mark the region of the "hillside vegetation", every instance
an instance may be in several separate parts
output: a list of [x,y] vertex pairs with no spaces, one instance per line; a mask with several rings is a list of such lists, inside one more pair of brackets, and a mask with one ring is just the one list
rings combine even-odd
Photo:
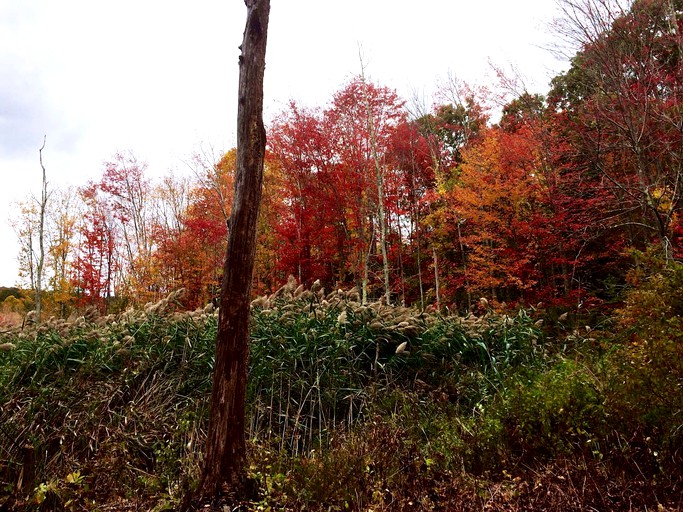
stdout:
[[[673,510],[683,508],[683,358],[679,286],[683,278],[683,267],[676,264],[632,272],[632,288],[621,310],[588,328],[576,311],[563,314],[535,307],[515,313],[494,312],[482,301],[478,315],[459,316],[373,302],[362,306],[356,289],[326,293],[316,283],[307,291],[292,280],[276,293],[252,303],[252,344],[248,396],[249,418],[249,474],[255,489],[244,510]],[[211,306],[188,313],[182,309],[182,291],[156,303],[115,316],[86,315],[3,332],[0,359],[0,510],[175,510],[198,482],[207,420],[217,316]]]
[[[403,100],[391,86],[366,80],[365,71],[339,85],[324,105],[289,102],[267,122],[262,195],[255,194],[248,210],[259,213],[253,273],[251,316],[251,355],[247,396],[249,489],[241,510],[372,511],[683,511],[683,0],[559,0],[558,37],[572,55],[566,71],[554,77],[545,95],[527,91],[521,78],[498,72],[498,82],[482,87],[450,77],[432,92],[433,106]],[[192,507],[203,464],[218,319],[213,305],[221,293],[226,256],[252,255],[252,249],[227,252],[227,238],[239,232],[232,211],[234,198],[246,197],[236,148],[215,155],[202,151],[185,161],[193,178],[153,169],[131,152],[116,153],[83,185],[69,188],[57,183],[58,167],[44,166],[41,201],[30,195],[15,205],[11,221],[19,243],[19,288],[0,288],[0,510],[175,510]],[[232,508],[214,501],[213,510]]]

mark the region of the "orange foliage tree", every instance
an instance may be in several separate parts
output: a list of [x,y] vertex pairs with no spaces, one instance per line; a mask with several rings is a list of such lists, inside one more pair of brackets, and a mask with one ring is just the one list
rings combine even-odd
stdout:
[[[204,305],[217,297],[220,286],[227,231],[227,220],[232,202],[236,153],[234,149],[225,154],[218,163],[209,167],[196,185],[187,194],[187,204],[183,204],[183,200],[176,196],[173,204],[169,206],[175,220],[172,224],[158,225],[156,237],[157,250],[155,252],[156,266],[164,276],[165,288],[170,289],[186,288],[186,305],[191,308]],[[174,199],[174,194],[166,193],[167,199]]]

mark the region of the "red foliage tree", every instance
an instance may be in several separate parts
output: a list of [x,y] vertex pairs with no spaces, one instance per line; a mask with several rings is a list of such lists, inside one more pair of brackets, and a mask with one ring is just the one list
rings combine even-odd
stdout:
[[[334,96],[332,104],[324,111],[302,109],[293,103],[272,124],[269,135],[269,148],[282,175],[283,209],[278,229],[282,242],[277,263],[282,272],[294,274],[301,283],[309,284],[316,278],[330,284],[357,284],[364,289],[368,271],[377,265],[375,243],[379,238],[377,170],[388,180],[392,180],[388,153],[394,131],[405,114],[401,102],[393,91],[367,83],[357,77]],[[384,207],[389,210],[394,198],[385,198]]]
[[612,11],[607,3],[597,4],[592,0],[563,0],[568,12],[584,14],[571,16],[566,28],[582,48],[573,60],[571,69],[554,80],[550,98],[554,109],[563,115],[568,126],[566,142],[567,159],[588,178],[598,178],[604,206],[600,219],[605,228],[619,232],[625,241],[641,247],[656,240],[670,258],[674,220],[682,205],[683,149],[683,65],[683,18],[672,2],[637,1],[626,11]]
[[85,206],[85,211],[82,217],[79,232],[80,238],[77,245],[77,252],[73,270],[73,285],[76,291],[78,306],[94,306],[102,311],[106,311],[115,290],[115,276],[119,266],[116,248],[116,232],[110,204],[104,201],[96,184],[90,183],[78,191]]

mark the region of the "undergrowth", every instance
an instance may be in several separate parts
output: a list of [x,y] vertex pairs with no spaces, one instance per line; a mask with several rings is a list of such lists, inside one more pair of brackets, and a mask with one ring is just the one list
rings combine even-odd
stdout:
[[[254,300],[248,402],[249,476],[258,484],[260,498],[244,507],[253,510],[611,510],[651,507],[674,510],[681,506],[682,426],[680,348],[663,337],[643,346],[641,340],[622,340],[582,328],[542,328],[539,311],[461,316],[443,315],[379,303],[361,304],[356,290],[325,293],[316,283],[309,291],[291,282],[275,294]],[[181,311],[179,292],[141,310],[103,318],[93,314],[67,320],[55,320],[3,334],[0,365],[0,507],[9,510],[173,510],[198,483],[207,423],[217,315],[211,306],[192,312]]]

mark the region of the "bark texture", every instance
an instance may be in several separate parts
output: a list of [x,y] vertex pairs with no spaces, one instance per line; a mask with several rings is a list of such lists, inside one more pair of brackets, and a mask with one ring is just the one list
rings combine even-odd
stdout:
[[266,137],[262,116],[263,106],[263,83],[270,0],[245,0],[248,11],[239,64],[240,68],[238,102],[237,139],[237,164],[234,199],[229,223],[228,246],[225,261],[221,295],[209,426],[201,489],[201,494],[206,497],[226,493],[241,494],[244,489],[246,449],[245,438],[245,401],[249,347],[249,320],[251,283],[254,264],[257,220],[261,201],[263,169]]

